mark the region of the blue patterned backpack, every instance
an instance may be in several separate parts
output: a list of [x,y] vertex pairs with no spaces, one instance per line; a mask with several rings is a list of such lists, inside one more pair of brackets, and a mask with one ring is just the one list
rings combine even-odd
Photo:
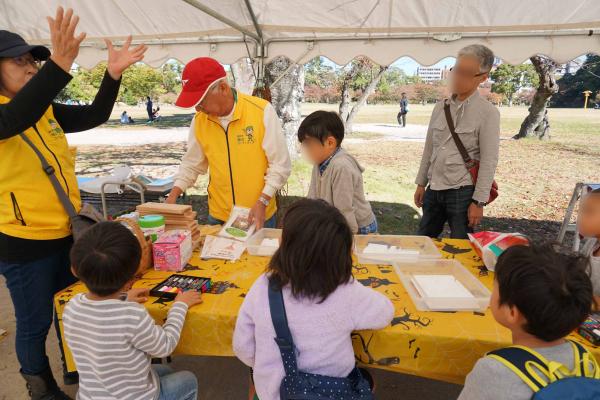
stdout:
[[282,292],[270,279],[269,284],[269,305],[272,320],[276,334],[275,340],[280,350],[285,372],[285,376],[280,387],[280,394],[281,400],[324,400],[333,399],[356,400],[372,400],[373,396],[368,382],[356,366],[346,378],[330,377],[314,374],[305,373],[298,370],[295,347],[288,324]]

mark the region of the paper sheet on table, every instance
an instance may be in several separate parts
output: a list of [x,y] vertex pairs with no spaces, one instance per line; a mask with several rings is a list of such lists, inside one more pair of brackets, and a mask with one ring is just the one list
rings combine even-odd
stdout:
[[[98,177],[93,179],[84,181],[79,184],[79,190],[90,193],[101,193],[101,187],[104,182],[124,182],[129,178],[132,172],[130,167],[126,166],[118,166],[113,169],[111,175]],[[122,191],[119,186],[110,184],[104,188],[105,193],[117,193],[121,195]]]
[[363,249],[363,254],[367,254],[371,255],[375,254],[382,255],[418,255],[420,254],[418,250],[404,249],[398,246],[390,246],[383,244],[374,243],[370,243]]
[[263,247],[279,247],[279,240],[275,238],[264,238],[261,242],[260,246]]
[[256,223],[251,224],[249,216],[250,212],[249,208],[234,206],[230,214],[229,218],[225,223],[218,236],[220,236],[244,242],[253,234],[256,228]]
[[234,261],[239,259],[246,248],[245,243],[231,239],[207,235],[204,242],[201,253],[201,259],[220,259]]
[[471,292],[460,282],[452,275],[414,275],[412,279],[417,289],[420,293],[422,297],[439,298],[474,298]]

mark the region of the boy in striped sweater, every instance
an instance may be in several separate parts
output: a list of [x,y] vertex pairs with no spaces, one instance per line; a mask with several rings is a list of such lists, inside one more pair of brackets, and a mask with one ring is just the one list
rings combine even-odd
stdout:
[[178,342],[188,308],[201,302],[200,293],[189,291],[179,294],[175,300],[162,327],[156,324],[144,307],[139,304],[147,300],[148,289],[130,289],[141,257],[140,245],[134,235],[124,226],[116,222],[101,222],[89,229],[74,245],[71,252],[72,271],[89,289],[88,293],[76,295],[66,306],[63,317],[65,337],[71,351],[80,376],[77,399],[136,400],[197,399],[197,379],[193,373],[186,371],[175,372],[167,366],[151,365],[151,357],[165,357],[171,354]]

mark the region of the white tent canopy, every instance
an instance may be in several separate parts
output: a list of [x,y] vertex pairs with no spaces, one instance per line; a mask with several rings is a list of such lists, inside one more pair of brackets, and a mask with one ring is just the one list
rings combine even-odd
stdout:
[[185,62],[199,56],[211,56],[228,65],[247,55],[264,62],[282,54],[299,64],[322,54],[342,66],[358,55],[367,56],[378,64],[387,65],[404,56],[410,56],[421,64],[430,65],[447,56],[455,55],[460,48],[471,43],[484,43],[507,63],[521,63],[534,54],[545,54],[561,64],[583,54],[600,51],[600,0],[301,0],[1,0],[0,27],[23,35],[28,42],[50,45],[49,33],[45,17],[54,14],[57,6],[72,7],[81,18],[80,29],[88,35],[76,63],[88,69],[106,58],[106,51],[102,38],[121,40],[130,33],[135,41],[150,44],[145,61],[155,67],[172,58]]

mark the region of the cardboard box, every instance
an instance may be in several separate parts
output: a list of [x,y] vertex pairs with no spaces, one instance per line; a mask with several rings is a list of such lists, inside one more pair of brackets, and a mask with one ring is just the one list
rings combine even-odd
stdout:
[[187,230],[171,230],[165,232],[159,236],[157,240],[153,245],[154,269],[162,271],[182,271],[190,259],[193,251],[191,232]]

